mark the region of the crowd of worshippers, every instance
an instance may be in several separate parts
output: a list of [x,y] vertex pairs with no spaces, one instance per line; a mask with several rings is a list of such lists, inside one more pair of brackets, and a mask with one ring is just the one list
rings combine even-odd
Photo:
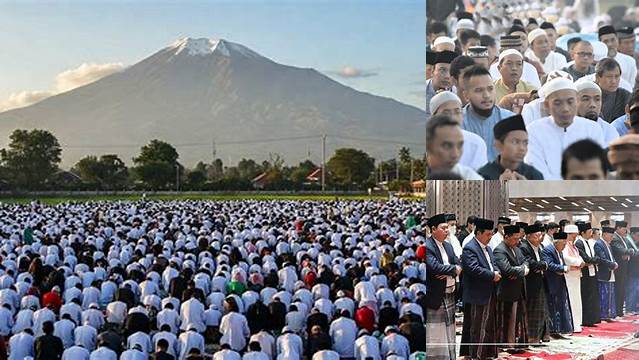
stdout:
[[579,33],[577,23],[563,25],[561,35],[549,19],[556,15],[536,13],[534,18],[521,18],[522,14],[505,14],[507,27],[484,27],[481,15],[462,11],[450,16],[451,23],[428,20],[426,79],[427,114],[426,134],[428,179],[498,180],[611,179],[639,179],[639,98],[637,70],[639,62],[634,27],[639,26],[639,17],[627,26],[606,24],[605,19],[600,22],[596,33]]
[[427,220],[430,235],[425,242],[427,274],[426,290],[426,355],[439,359],[456,359],[455,336],[455,304],[459,299],[463,305],[463,325],[459,355],[476,359],[497,358],[502,350],[511,353],[519,353],[528,348],[541,346],[552,339],[566,339],[572,334],[582,332],[582,327],[595,327],[602,322],[615,322],[626,314],[639,314],[639,227],[628,228],[627,222],[603,220],[600,228],[593,228],[591,223],[562,221],[558,224],[513,222],[507,217],[498,217],[496,229],[492,220],[470,216],[465,224],[458,228],[455,214],[438,214]]
[[0,204],[0,358],[15,360],[33,359],[74,360],[197,360],[209,358],[216,360],[333,359],[420,359],[427,355],[427,332],[431,339],[438,337],[439,322],[454,323],[454,318],[438,318],[430,307],[442,282],[427,268],[425,244],[429,235],[423,203],[415,201],[338,201],[325,202],[265,201],[223,201],[160,201],[69,203],[52,206],[35,203],[23,205]]

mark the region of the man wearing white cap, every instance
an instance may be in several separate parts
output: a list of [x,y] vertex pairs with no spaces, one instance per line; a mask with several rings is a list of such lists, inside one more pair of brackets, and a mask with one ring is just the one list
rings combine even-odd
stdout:
[[528,34],[528,40],[530,47],[526,52],[526,56],[535,61],[539,61],[541,63],[545,73],[548,73],[554,70],[559,70],[565,67],[567,64],[566,57],[551,50],[546,32],[542,29],[535,29]]
[[569,269],[565,276],[566,284],[568,292],[573,323],[573,328],[575,333],[581,332],[582,314],[581,289],[581,270],[586,264],[580,255],[578,248],[574,245],[579,232],[577,225],[570,224],[565,226],[564,230],[567,234],[567,240],[566,245],[562,251],[563,258]]
[[603,120],[600,116],[602,102],[601,91],[600,87],[594,82],[587,80],[580,80],[575,83],[578,92],[577,101],[577,115],[584,118],[597,122],[600,126],[602,130],[604,138],[604,143],[607,145],[620,136],[613,125]]
[[[548,111],[542,106],[545,99],[542,87],[538,91],[538,98],[533,100],[528,103],[524,104],[522,110],[521,114],[527,126],[531,123],[548,115]],[[568,79],[572,81],[573,80],[572,76],[568,73],[561,70],[557,70],[552,72],[547,75],[546,82],[548,82],[556,78],[561,77]]]
[[533,166],[543,173],[545,180],[561,179],[561,159],[563,151],[574,142],[584,139],[590,139],[605,148],[601,127],[593,122],[576,116],[577,112],[577,90],[572,81],[564,78],[557,78],[546,83],[542,88],[545,97],[544,104],[549,110],[550,116],[535,121],[527,127],[529,138],[529,150],[524,161]]
[[[462,133],[464,142],[463,146],[462,155],[459,161],[460,164],[464,165],[476,170],[487,163],[487,148],[483,139],[476,134],[462,129]],[[458,122],[461,127],[462,121],[462,103],[458,96],[452,92],[448,91],[444,91],[439,93],[432,98],[429,105],[430,111],[433,115],[441,114],[446,115]]]
[[524,61],[523,56],[518,50],[512,49],[508,49],[500,53],[498,60],[498,69],[501,75],[499,79],[495,80],[496,102],[498,103],[504,97],[509,94],[520,93],[529,93],[537,88],[521,79],[523,72],[523,67]]
[[439,36],[434,40],[433,45],[433,51],[437,52],[446,51],[455,51],[455,42],[452,38],[445,36]]

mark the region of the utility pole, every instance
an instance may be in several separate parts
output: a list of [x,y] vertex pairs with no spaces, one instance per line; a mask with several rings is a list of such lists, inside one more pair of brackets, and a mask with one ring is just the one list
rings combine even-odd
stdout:
[[411,156],[411,160],[410,175],[410,180],[411,184],[412,184],[414,177],[414,160]]
[[321,177],[321,189],[323,193],[325,190],[325,183],[326,163],[326,136],[327,138],[326,134],[322,135],[322,156]]
[[175,164],[176,170],[176,191],[180,192],[179,191],[180,181],[180,174],[179,169],[180,171],[179,164],[177,163]]

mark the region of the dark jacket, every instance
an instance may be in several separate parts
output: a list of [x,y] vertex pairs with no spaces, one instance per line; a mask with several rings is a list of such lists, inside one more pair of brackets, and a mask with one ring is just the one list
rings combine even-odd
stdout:
[[41,336],[36,339],[34,344],[35,352],[34,360],[57,360],[61,359],[64,348],[62,341],[59,337],[52,335],[45,335],[47,334]]
[[526,288],[527,294],[535,294],[539,291],[545,291],[546,288],[544,274],[548,267],[547,263],[543,259],[542,254],[543,248],[541,245],[538,250],[539,256],[539,260],[536,258],[533,247],[525,238],[520,244],[520,249],[529,267],[529,273],[526,278]]
[[248,324],[251,334],[254,334],[262,330],[267,328],[270,320],[270,314],[269,309],[262,301],[258,301],[251,305],[250,305],[246,313],[246,317],[248,321]]
[[619,234],[615,233],[612,240],[610,244],[611,251],[619,266],[619,267],[615,273],[615,276],[624,277],[626,276],[628,267],[629,261],[624,259],[625,256],[632,256],[634,253],[634,249],[627,243],[626,239],[621,237]]
[[493,253],[498,268],[501,274],[502,278],[498,284],[497,291],[497,298],[501,301],[514,302],[526,298],[525,275],[526,260],[518,247],[509,248],[505,242],[501,242],[495,249]]
[[447,275],[457,277],[456,265],[459,265],[459,260],[455,255],[451,244],[445,241],[443,243],[444,248],[448,258],[449,265],[444,265],[439,249],[435,242],[436,240],[431,237],[425,241],[426,250],[427,282],[426,306],[432,309],[439,309],[442,304],[446,288],[446,280],[441,280],[436,278],[437,275]]
[[542,257],[548,264],[548,269],[545,273],[549,294],[556,294],[566,289],[566,283],[564,274],[567,272],[565,263],[563,260],[563,256],[561,252],[558,252],[554,245],[544,247],[542,253]]
[[329,335],[325,332],[320,332],[319,334],[313,335],[309,335],[307,342],[307,349],[308,359],[311,359],[314,354],[322,350],[330,350],[332,347],[331,339]]
[[609,281],[611,276],[612,272],[617,264],[614,255],[611,257],[607,249],[604,241],[600,239],[596,242],[594,247],[596,256],[599,258],[598,271],[598,279],[602,281]]
[[410,352],[413,353],[419,351],[426,351],[426,336],[424,324],[420,322],[414,321],[408,321],[400,325],[399,328],[401,334],[406,337],[409,342]]
[[97,343],[105,342],[103,343],[112,350],[119,356],[122,351],[122,337],[115,332],[111,330],[108,330],[97,335]]
[[175,360],[174,356],[165,352],[161,351],[157,351],[151,355],[151,359],[154,360]]
[[494,276],[494,271],[498,271],[491,248],[487,248],[490,260],[493,265],[493,270],[491,270],[486,258],[477,239],[473,238],[464,247],[461,260],[463,269],[462,276],[462,288],[463,292],[462,297],[464,303],[470,304],[487,305],[495,289]]
[[[392,306],[386,306],[379,311],[378,328],[383,331],[387,326],[392,325],[398,325],[399,314],[398,310]],[[423,313],[426,314],[426,312]]]
[[575,241],[575,246],[579,251],[579,253],[583,260],[589,265],[582,268],[582,277],[590,277],[589,266],[594,264],[595,273],[592,277],[597,277],[597,266],[595,266],[599,263],[599,259],[594,251],[594,247],[590,247],[590,245],[585,240],[581,238]]
[[317,312],[315,313],[311,313],[307,318],[307,329],[309,333],[313,326],[317,325],[321,327],[324,332],[328,333],[329,331],[329,323],[327,315],[321,312]]

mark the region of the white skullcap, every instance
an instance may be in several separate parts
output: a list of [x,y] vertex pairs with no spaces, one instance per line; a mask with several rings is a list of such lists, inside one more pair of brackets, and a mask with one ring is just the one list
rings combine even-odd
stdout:
[[552,94],[560,90],[573,90],[576,92],[577,90],[574,84],[571,80],[559,77],[548,82],[542,86],[544,97],[547,98]]
[[564,227],[564,232],[567,233],[578,233],[578,227],[577,225],[569,224]]
[[498,61],[500,64],[503,59],[503,58],[509,55],[516,55],[523,59],[523,56],[518,50],[514,49],[508,49],[500,53],[498,60]]
[[563,78],[568,79],[573,82],[573,76],[568,73],[562,70],[555,70],[553,71],[552,71],[547,75],[546,82],[548,82],[557,78]]
[[454,46],[455,44],[454,40],[452,38],[445,36],[440,36],[435,39],[433,45],[435,47],[441,44],[450,44]]
[[608,47],[603,42],[599,41],[590,41],[591,44],[593,48],[594,59],[595,61],[599,61],[607,57],[608,51]]
[[599,94],[601,94],[601,90],[599,86],[594,82],[589,80],[581,79],[576,82],[575,81],[575,86],[578,92],[580,92],[584,90],[589,89],[597,90]]
[[455,101],[461,106],[462,102],[456,94],[450,91],[444,91],[437,94],[432,98],[430,102],[429,107],[431,114],[434,114],[439,107],[445,103],[451,101]]
[[537,28],[529,33],[528,36],[528,42],[531,44],[536,39],[541,36],[546,36],[546,32],[542,29]]
[[469,19],[464,18],[459,20],[456,25],[456,30],[465,29],[475,30],[475,25],[473,21]]

